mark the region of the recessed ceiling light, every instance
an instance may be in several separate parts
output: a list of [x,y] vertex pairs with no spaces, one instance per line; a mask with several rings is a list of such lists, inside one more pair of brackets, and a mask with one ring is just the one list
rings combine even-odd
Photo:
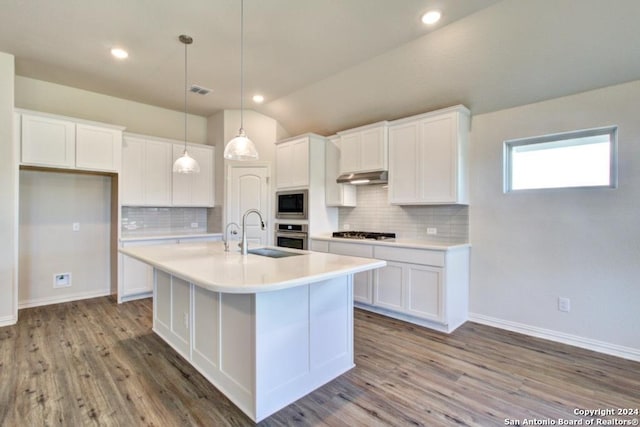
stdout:
[[259,94],[255,94],[257,95],[254,95],[252,99],[253,99],[254,102],[259,104],[263,102],[265,97]]
[[424,24],[430,25],[434,24],[439,21],[442,15],[440,11],[434,10],[433,11],[425,12],[427,13],[423,14],[421,19]]
[[111,54],[115,57],[119,59],[126,59],[128,56],[128,52],[123,49],[119,48],[112,48],[111,50]]

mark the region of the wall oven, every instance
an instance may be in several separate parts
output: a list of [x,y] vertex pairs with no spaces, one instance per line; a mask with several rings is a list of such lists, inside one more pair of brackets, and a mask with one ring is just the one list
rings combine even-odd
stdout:
[[308,248],[308,239],[307,224],[289,224],[277,223],[276,228],[275,237],[274,241],[276,246],[296,249],[307,250]]
[[305,220],[308,218],[308,190],[293,190],[291,191],[280,191],[276,192],[276,219]]

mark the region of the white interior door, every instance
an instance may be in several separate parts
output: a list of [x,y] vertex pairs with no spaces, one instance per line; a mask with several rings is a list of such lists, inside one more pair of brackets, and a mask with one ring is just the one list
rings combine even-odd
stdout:
[[266,225],[265,230],[261,230],[260,221],[256,214],[250,214],[247,218],[247,238],[250,248],[270,244],[271,229],[270,218],[270,205],[269,170],[268,166],[242,166],[230,165],[228,170],[226,219],[227,223],[234,222],[242,226],[242,216],[248,209],[258,209],[261,213]]

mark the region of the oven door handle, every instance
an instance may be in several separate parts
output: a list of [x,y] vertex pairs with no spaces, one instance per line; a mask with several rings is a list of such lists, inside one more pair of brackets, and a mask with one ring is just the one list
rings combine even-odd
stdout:
[[281,231],[276,232],[276,237],[281,237],[300,238],[305,238],[305,240],[308,236],[308,233],[300,233]]

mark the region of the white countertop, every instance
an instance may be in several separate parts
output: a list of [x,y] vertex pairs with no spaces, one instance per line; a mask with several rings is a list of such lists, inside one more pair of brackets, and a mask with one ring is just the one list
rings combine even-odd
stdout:
[[386,266],[386,261],[379,260],[281,248],[277,249],[300,253],[304,255],[281,258],[272,258],[251,254],[244,256],[236,249],[225,253],[223,242],[199,242],[189,243],[131,247],[120,249],[121,253],[130,256],[161,270],[212,291],[228,293],[256,293],[283,289]]
[[470,243],[455,243],[451,244],[436,242],[430,242],[425,240],[401,239],[373,240],[375,239],[356,239],[331,237],[331,235],[315,235],[310,237],[311,239],[316,240],[332,241],[359,244],[364,244],[407,248],[437,250],[444,251],[470,247]]

